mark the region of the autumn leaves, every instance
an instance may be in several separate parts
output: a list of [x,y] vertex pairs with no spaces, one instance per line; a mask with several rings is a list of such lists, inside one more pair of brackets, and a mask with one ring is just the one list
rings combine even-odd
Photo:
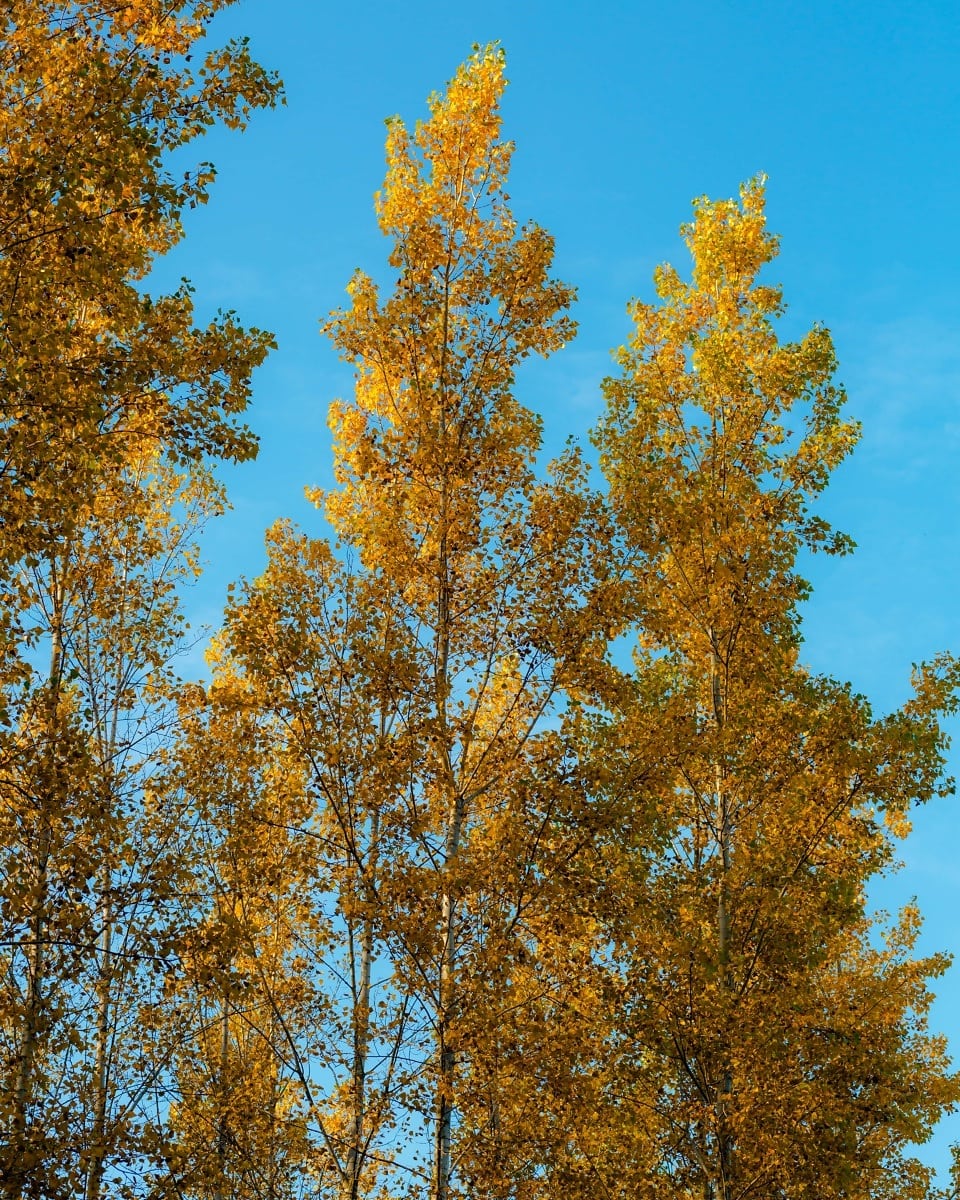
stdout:
[[[946,658],[919,675],[915,700],[881,722],[845,687],[799,665],[800,548],[847,549],[812,506],[853,442],[826,330],[783,345],[773,329],[781,296],[757,277],[775,253],[757,180],[736,201],[698,202],[686,234],[693,280],[661,267],[655,304],[633,306],[635,333],[604,388],[607,408],[593,435],[606,485],[595,488],[577,450],[539,472],[540,422],[513,394],[519,364],[570,340],[572,289],[551,277],[552,239],[536,226],[517,227],[504,190],[511,149],[500,137],[503,54],[488,47],[467,61],[413,132],[391,121],[378,215],[397,282],[388,296],[361,273],[325,329],[355,371],[355,394],[330,407],[336,487],[320,498],[336,540],[311,539],[283,520],[268,531],[266,572],[235,589],[211,651],[209,685],[181,685],[170,667],[181,635],[176,583],[193,569],[192,530],[222,503],[202,458],[248,456],[251,436],[236,423],[266,339],[227,323],[196,333],[185,296],[143,305],[132,285],[147,256],[178,235],[175,197],[160,173],[143,183],[154,232],[124,242],[80,298],[66,257],[49,249],[68,316],[2,352],[14,399],[4,416],[5,474],[31,515],[3,525],[8,588],[7,727],[0,748],[4,1081],[1,1112],[4,1194],[227,1198],[494,1197],[920,1197],[934,1194],[908,1148],[958,1096],[941,1041],[927,1032],[928,982],[945,963],[912,957],[917,917],[908,911],[882,942],[864,909],[865,884],[888,861],[909,807],[942,787],[940,713],[952,706],[956,669]],[[194,39],[211,6],[125,5],[108,19],[81,6],[44,19],[65,80],[85,54],[142,71],[143,101],[123,126],[153,171],[161,150],[275,92],[237,49],[221,95],[172,109],[168,97],[195,84],[156,63]],[[37,435],[61,404],[63,355],[74,354],[70,443]],[[40,44],[22,13],[6,43],[7,87]],[[25,272],[45,305],[37,266],[6,251],[7,310]],[[82,118],[40,98],[40,113],[53,131]],[[27,479],[81,478],[57,497]],[[610,647],[624,633],[637,643],[631,668]]]
[[194,570],[193,529],[221,504],[204,458],[248,459],[257,441],[237,418],[248,400],[251,370],[264,358],[270,338],[223,318],[206,329],[194,328],[189,290],[151,297],[140,286],[153,258],[180,239],[180,212],[205,198],[211,175],[205,168],[174,183],[163,161],[164,152],[188,142],[215,120],[241,125],[247,110],[272,103],[278,87],[240,48],[183,58],[222,3],[75,5],[13,0],[5,6],[0,51],[0,286],[3,404],[0,426],[0,587],[4,598],[0,643],[3,727],[0,731],[0,1040],[0,1185],[7,1196],[101,1196],[122,1186],[144,1187],[169,1147],[161,1079],[171,1068],[176,1034],[158,1019],[166,970],[182,941],[188,846],[178,823],[184,810],[159,801],[153,778],[173,727],[177,685],[171,663],[184,638],[175,589]]

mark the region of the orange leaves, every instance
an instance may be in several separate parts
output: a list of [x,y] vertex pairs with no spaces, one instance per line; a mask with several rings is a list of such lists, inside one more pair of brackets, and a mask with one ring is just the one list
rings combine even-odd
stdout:
[[764,228],[762,180],[744,187],[740,203],[699,201],[685,235],[694,259],[693,283],[686,286],[672,268],[661,268],[656,276],[662,307],[635,305],[635,337],[618,356],[625,375],[605,383],[610,408],[596,435],[615,503],[660,583],[654,605],[668,625],[677,606],[695,615],[694,626],[725,662],[739,639],[765,626],[764,646],[789,645],[796,606],[805,591],[792,566],[800,546],[843,550],[848,542],[809,514],[809,505],[856,440],[857,426],[840,418],[844,394],[830,383],[835,362],[829,334],[818,326],[799,342],[780,346],[770,319],[782,309],[778,290],[757,282],[757,273],[776,253],[776,241]]
[[[475,54],[412,133],[393,120],[387,138],[387,177],[376,208],[399,278],[387,296],[362,272],[350,280],[350,309],[334,314],[325,329],[356,372],[354,396],[330,407],[337,487],[321,497],[346,559],[282,526],[270,532],[267,573],[234,598],[220,645],[219,678],[241,677],[260,707],[249,737],[302,764],[308,813],[300,832],[314,840],[318,867],[311,899],[343,936],[331,972],[345,987],[330,1004],[341,1037],[330,1036],[346,1083],[331,1092],[322,1126],[344,1148],[337,1170],[344,1195],[380,1171],[389,1176],[393,1128],[421,1139],[435,1197],[447,1198],[457,1184],[456,1154],[501,1188],[522,1174],[520,1163],[487,1145],[481,1106],[522,1075],[523,1046],[536,1041],[544,1013],[561,1012],[565,871],[584,843],[557,815],[585,805],[566,735],[549,730],[560,718],[559,688],[568,674],[584,685],[603,654],[600,627],[619,622],[614,592],[590,591],[607,536],[599,502],[585,494],[583,465],[571,454],[542,486],[533,473],[542,422],[513,397],[515,369],[530,352],[551,353],[572,335],[571,290],[550,277],[553,240],[534,225],[518,230],[503,189],[512,147],[499,140],[503,57],[493,49]],[[378,972],[383,1000],[370,1003]],[[578,952],[589,958],[587,933]]]
[[[778,239],[767,232],[765,225],[765,176],[759,176],[741,187],[739,204],[734,201],[711,202],[706,196],[694,202],[694,220],[680,228],[694,261],[693,285],[698,291],[713,296],[718,304],[723,294],[732,292],[734,300],[752,290],[758,271],[778,254]],[[773,295],[766,288],[762,294],[765,307]]]
[[390,265],[407,268],[412,279],[422,280],[456,253],[464,261],[509,239],[513,232],[512,220],[499,198],[509,166],[512,147],[500,141],[499,101],[504,85],[502,51],[488,46],[460,68],[443,95],[430,97],[430,121],[418,124],[412,139],[398,118],[389,122],[387,145],[388,177],[377,199],[377,213],[383,233],[398,240]]
[[[164,156],[217,121],[241,124],[250,109],[273,103],[279,86],[238,46],[211,54],[212,76],[190,68],[187,56],[225,0],[124,0],[109,5],[13,0],[5,6],[0,55],[0,140],[5,150],[0,192],[0,322],[3,326],[0,421],[0,579],[11,602],[0,635],[5,718],[30,732],[36,755],[12,757],[14,734],[0,742],[2,808],[0,908],[26,885],[31,902],[7,915],[0,1027],[11,1053],[4,1060],[0,1191],[11,1196],[53,1191],[99,1198],[109,1186],[106,1166],[161,1160],[169,1142],[142,1108],[168,1067],[143,1069],[143,1053],[161,1022],[140,1042],[140,1021],[175,953],[174,910],[186,874],[177,799],[156,778],[175,713],[188,725],[204,708],[173,680],[170,661],[184,634],[174,587],[197,572],[193,525],[219,509],[221,494],[200,465],[206,457],[242,460],[255,454],[256,438],[238,419],[248,401],[251,374],[271,340],[227,316],[195,329],[189,288],[154,299],[139,287],[154,258],[180,240],[182,209],[205,199],[213,170],[205,163],[174,183]],[[153,1062],[169,1061],[169,1045]]]

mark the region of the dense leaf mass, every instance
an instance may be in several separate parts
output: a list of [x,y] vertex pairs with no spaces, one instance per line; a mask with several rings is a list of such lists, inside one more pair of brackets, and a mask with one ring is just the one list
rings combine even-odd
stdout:
[[112,0],[107,4],[7,0],[0,37],[0,583],[0,1196],[41,1200],[458,1200],[757,1200],[948,1200],[910,1150],[960,1098],[943,1039],[927,1029],[932,984],[949,960],[914,954],[921,918],[912,906],[887,923],[866,911],[866,886],[893,863],[913,806],[945,792],[943,715],[953,710],[960,669],[948,655],[915,670],[913,699],[882,719],[843,682],[813,675],[801,662],[802,551],[849,552],[853,543],[818,516],[817,499],[855,441],[826,328],[781,342],[782,295],[762,278],[778,247],[765,225],[763,179],[745,184],[737,201],[698,200],[684,232],[693,272],[658,269],[655,302],[631,305],[635,331],[603,388],[606,410],[592,435],[605,483],[595,485],[576,447],[540,471],[541,420],[514,393],[522,360],[555,352],[574,336],[573,290],[553,277],[551,236],[514,218],[505,188],[513,145],[501,139],[502,51],[478,47],[412,131],[393,118],[376,210],[395,280],[389,289],[358,272],[324,330],[355,371],[354,395],[331,404],[335,488],[310,494],[331,523],[330,541],[278,521],[267,533],[267,570],[233,588],[204,685],[179,680],[173,665],[186,640],[179,586],[197,573],[196,533],[225,503],[211,465],[256,453],[242,414],[270,338],[227,315],[197,330],[188,288],[157,298],[143,290],[151,262],[180,239],[183,207],[206,201],[211,166],[172,179],[164,157],[219,121],[235,127],[279,93],[242,44],[206,50],[208,22],[231,0]]

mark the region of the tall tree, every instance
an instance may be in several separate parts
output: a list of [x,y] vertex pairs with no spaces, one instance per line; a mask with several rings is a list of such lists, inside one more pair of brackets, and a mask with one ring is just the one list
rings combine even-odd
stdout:
[[[191,560],[175,515],[189,493],[201,506],[213,496],[201,464],[206,457],[250,458],[257,441],[238,419],[248,401],[251,373],[271,341],[225,314],[203,329],[194,328],[189,287],[157,299],[142,290],[152,260],[180,239],[182,210],[205,200],[213,172],[208,163],[174,181],[166,157],[218,121],[239,127],[252,108],[274,102],[278,86],[238,44],[208,52],[193,66],[191,53],[226,0],[162,4],[157,0],[100,4],[11,1],[0,20],[0,376],[0,581],[5,601],[0,632],[0,846],[5,965],[1,1026],[7,1049],[0,1117],[3,1186],[10,1195],[58,1194],[60,1188],[98,1200],[108,1158],[129,1160],[143,1081],[123,1094],[133,1069],[136,990],[161,958],[162,937],[153,923],[166,900],[169,836],[142,792],[161,713],[169,657],[181,633],[169,589]],[[173,479],[176,465],[187,466],[189,478]],[[139,865],[131,847],[146,837]]]
[[[246,712],[259,712],[257,727],[239,740],[250,749],[259,743],[264,763],[292,754],[302,764],[309,801],[296,823],[280,817],[248,779],[237,791],[236,823],[243,807],[262,844],[295,832],[314,867],[311,877],[283,883],[306,898],[322,931],[307,970],[328,999],[316,1012],[317,1025],[296,1019],[298,1059],[317,1105],[311,1111],[311,1135],[324,1157],[330,1194],[350,1198],[377,1194],[378,1186],[422,1196],[430,1185],[429,1169],[413,1159],[430,1134],[433,1058],[431,1012],[422,994],[432,938],[424,894],[431,866],[420,866],[422,831],[412,828],[424,769],[424,727],[431,714],[422,690],[422,660],[398,613],[386,609],[379,581],[336,561],[328,546],[280,525],[268,535],[269,567],[229,608],[209,700],[212,710],[235,707],[239,678]],[[565,1039],[568,1052],[578,1033],[570,1024],[551,1047],[544,1046],[543,1025],[555,1019],[583,951],[567,947],[584,916],[569,911],[570,864],[590,838],[590,828],[575,806],[584,793],[566,752],[567,734],[543,731],[529,740],[530,752],[511,773],[500,769],[497,797],[473,824],[458,948],[463,1009],[457,1028],[464,1051],[457,1076],[457,1165],[463,1188],[476,1194],[504,1195],[542,1162],[538,1079]],[[233,754],[214,737],[196,763],[203,781],[187,785],[195,791],[225,792],[204,763]],[[517,700],[513,726],[529,716]]]
[[[908,830],[908,808],[942,790],[944,737],[937,718],[953,707],[958,665],[949,658],[917,672],[915,697],[900,711],[875,721],[863,697],[800,666],[800,604],[810,590],[796,569],[800,551],[844,552],[851,547],[811,507],[857,438],[857,427],[842,418],[843,392],[832,381],[835,364],[829,333],[818,326],[798,342],[780,343],[772,322],[783,310],[780,291],[757,280],[778,246],[765,227],[763,182],[745,185],[739,203],[699,201],[684,234],[694,261],[690,284],[668,266],[655,274],[659,305],[634,304],[635,335],[619,356],[622,375],[606,383],[608,411],[595,436],[621,528],[634,558],[634,602],[639,615],[636,697],[615,726],[617,752],[662,758],[667,777],[645,783],[637,802],[656,808],[661,848],[655,861],[639,861],[610,908],[618,965],[611,975],[619,1016],[609,1044],[608,1102],[619,1140],[614,1171],[627,1195],[737,1200],[757,1195],[789,1198],[928,1194],[929,1174],[906,1153],[960,1097],[941,1039],[927,1033],[928,980],[944,970],[944,958],[913,959],[917,915],[906,911],[877,949],[878,926],[866,916],[866,884],[892,861],[894,838]],[[651,745],[647,730],[652,719],[660,729],[660,746]]]
[[389,124],[387,178],[377,201],[381,229],[394,242],[389,262],[400,274],[392,296],[382,301],[372,279],[358,274],[351,283],[352,308],[333,318],[328,331],[357,372],[355,400],[331,408],[337,489],[326,497],[325,510],[342,542],[352,547],[384,598],[377,606],[401,614],[401,634],[415,663],[410,782],[404,798],[408,846],[390,862],[390,920],[384,932],[433,1042],[427,1074],[411,1083],[408,1104],[423,1113],[431,1197],[446,1200],[459,1187],[485,1188],[484,1178],[464,1178],[468,1160],[480,1167],[479,1141],[496,1142],[496,1104],[490,1103],[484,1128],[470,1130],[462,1104],[470,1087],[492,1085],[496,1014],[510,1006],[510,962],[537,949],[528,917],[544,887],[558,801],[549,768],[562,758],[544,721],[555,708],[564,672],[584,656],[595,632],[588,568],[578,560],[586,501],[560,483],[537,485],[532,464],[540,443],[540,421],[512,396],[516,368],[529,353],[550,354],[571,337],[571,290],[549,278],[552,240],[536,226],[516,227],[504,191],[512,147],[500,139],[499,99],[504,85],[502,53],[485,48],[461,68],[411,136],[397,119]]
[[522,1068],[511,1027],[543,1016],[542,989],[533,964],[562,941],[564,916],[556,878],[583,841],[569,810],[582,798],[562,728],[561,687],[590,668],[602,643],[602,615],[617,582],[594,549],[604,536],[576,454],[569,454],[546,483],[534,476],[541,421],[513,397],[514,372],[527,354],[551,354],[572,335],[571,290],[549,278],[552,241],[538,226],[516,227],[504,191],[512,147],[499,138],[504,56],[487,47],[464,64],[412,134],[393,119],[387,139],[388,172],[376,206],[398,280],[385,300],[370,277],[358,273],[350,284],[351,308],[333,315],[327,331],[356,372],[355,397],[331,407],[337,489],[320,498],[352,568],[324,546],[279,527],[270,537],[270,568],[229,610],[224,637],[229,669],[246,677],[303,758],[318,812],[310,828],[330,858],[328,910],[347,950],[344,1079],[324,1126],[343,1197],[374,1194],[380,1178],[392,1190],[445,1200],[464,1191],[506,1195],[531,1164],[532,1112],[522,1130],[510,1132],[498,1112]]
[[397,852],[398,834],[395,796],[408,785],[409,767],[399,748],[410,712],[404,701],[414,664],[406,660],[389,614],[371,604],[369,582],[335,559],[326,543],[307,539],[282,522],[268,533],[269,569],[228,609],[210,701],[214,712],[229,705],[241,685],[249,712],[258,714],[257,733],[265,761],[286,755],[299,764],[303,779],[301,809],[295,821],[268,821],[253,808],[256,789],[246,789],[248,819],[260,828],[264,843],[294,835],[313,869],[301,875],[298,890],[309,910],[297,940],[301,955],[312,944],[307,970],[324,1003],[316,1007],[314,1023],[298,1021],[296,1053],[302,1090],[312,1103],[312,1135],[325,1164],[322,1176],[330,1193],[352,1199],[372,1192],[376,1179],[391,1172],[400,1053],[406,1050],[409,1001],[396,986],[390,957],[382,942],[384,863]]
[[299,759],[282,749],[268,722],[257,721],[260,707],[244,682],[220,672],[214,704],[206,704],[201,688],[189,693],[181,707],[182,733],[171,778],[164,781],[166,795],[187,794],[194,833],[192,862],[186,866],[192,900],[185,908],[178,956],[158,1018],[158,1048],[169,1047],[176,1078],[170,1081],[171,1145],[166,1183],[170,1193],[220,1200],[288,1200],[311,1192],[321,1156],[312,1149],[305,1124],[313,1092],[303,1064],[317,1051],[318,1029],[317,961],[328,931],[312,908],[318,870],[314,842],[300,834],[309,806]]
[[[206,162],[176,180],[167,169],[167,156],[219,121],[241,127],[251,109],[275,102],[279,84],[252,61],[242,42],[194,56],[215,14],[232,0],[120,0],[105,6],[85,0],[67,6],[56,0],[10,0],[0,19],[0,230],[0,373],[3,397],[0,413],[0,569],[40,549],[44,538],[64,532],[92,498],[102,474],[121,468],[131,444],[135,455],[145,441],[184,462],[212,455],[243,461],[255,453],[256,439],[238,420],[249,398],[250,373],[268,351],[268,335],[242,329],[230,314],[220,316],[205,329],[194,328],[189,286],[167,296],[153,297],[141,287],[153,260],[181,239],[183,210],[206,200],[214,169]],[[4,608],[0,683],[20,677],[15,651],[20,639],[15,607]]]

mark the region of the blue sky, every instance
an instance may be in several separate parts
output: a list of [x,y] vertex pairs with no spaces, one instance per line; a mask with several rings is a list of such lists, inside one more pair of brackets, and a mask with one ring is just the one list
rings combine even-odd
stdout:
[[[768,217],[783,246],[769,278],[783,284],[789,311],[782,330],[792,336],[820,320],[834,335],[851,413],[864,423],[863,442],[831,486],[822,512],[859,543],[853,558],[811,563],[815,594],[807,609],[805,658],[813,668],[853,682],[882,712],[905,700],[911,663],[960,645],[960,471],[960,289],[960,155],[960,11],[955,0],[841,0],[819,5],[781,0],[688,0],[682,5],[524,0],[507,3],[321,4],[313,0],[242,0],[214,26],[217,39],[249,34],[256,57],[286,80],[287,107],[256,115],[246,134],[212,133],[185,157],[214,159],[219,174],[209,205],[188,215],[186,241],[158,267],[150,287],[168,286],[184,274],[195,284],[200,317],[222,306],[275,333],[280,347],[258,374],[250,420],[263,440],[258,462],[225,473],[234,509],[206,537],[207,577],[191,600],[196,621],[217,622],[227,582],[263,567],[262,530],[283,515],[321,532],[320,516],[303,500],[303,487],[331,482],[326,405],[350,389],[350,375],[318,333],[319,320],[343,302],[345,285],[355,267],[382,273],[387,249],[375,225],[371,197],[383,179],[384,118],[395,113],[412,123],[476,43],[502,42],[511,82],[504,108],[506,134],[517,142],[510,191],[516,216],[535,220],[556,236],[556,274],[579,288],[580,337],[548,363],[534,363],[518,378],[518,396],[544,415],[548,452],[587,430],[600,412],[598,381],[610,370],[609,351],[628,337],[627,300],[652,297],[651,270],[664,259],[686,271],[686,252],[676,233],[695,196],[727,197],[759,170],[768,174]],[[947,799],[918,812],[901,873],[875,888],[877,902],[891,908],[915,895],[926,918],[922,949],[960,949],[960,867],[957,802]],[[960,1059],[960,964],[940,984],[933,1024],[949,1034]],[[954,1118],[922,1156],[943,1166],[949,1139],[960,1139],[960,1118]]]

